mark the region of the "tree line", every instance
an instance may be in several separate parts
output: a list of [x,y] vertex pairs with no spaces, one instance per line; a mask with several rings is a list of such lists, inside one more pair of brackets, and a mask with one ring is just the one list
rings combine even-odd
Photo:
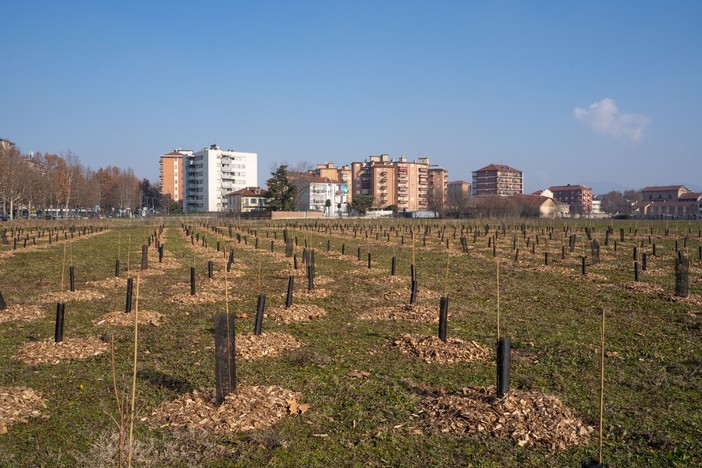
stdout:
[[150,200],[149,204],[157,205],[160,198],[158,187],[153,186],[147,179],[139,180],[131,168],[125,169],[113,166],[109,166],[95,170],[81,163],[77,155],[69,151],[61,155],[50,153],[36,153],[25,155],[14,145],[6,141],[0,141],[0,211],[6,217],[11,219],[17,216],[20,209],[25,210],[29,213],[64,211],[65,215],[76,210],[93,213],[98,206],[102,214],[115,215],[131,212],[144,205],[146,200]]

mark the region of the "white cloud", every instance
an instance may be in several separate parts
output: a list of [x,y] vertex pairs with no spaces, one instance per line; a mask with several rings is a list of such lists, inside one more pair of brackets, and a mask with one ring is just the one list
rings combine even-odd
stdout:
[[651,123],[651,119],[642,115],[620,113],[615,101],[609,98],[606,98],[592,104],[587,109],[576,107],[574,110],[574,116],[577,121],[596,132],[617,138],[621,138],[639,142],[643,137],[644,129]]

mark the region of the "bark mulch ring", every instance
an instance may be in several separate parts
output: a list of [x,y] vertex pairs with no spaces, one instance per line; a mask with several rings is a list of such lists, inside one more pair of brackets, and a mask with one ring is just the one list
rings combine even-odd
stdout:
[[286,333],[272,332],[263,332],[258,337],[252,333],[243,333],[236,336],[236,350],[237,356],[247,361],[256,359],[267,356],[276,356],[284,352],[301,347],[302,343],[297,340],[291,335]]
[[[99,326],[104,324],[116,326],[134,326],[134,313],[126,313],[123,311],[113,311],[98,318],[93,321],[95,325]],[[159,326],[163,318],[163,314],[157,312],[145,310],[138,310],[138,323],[141,325],[148,325]]]
[[[306,282],[295,289],[294,294],[294,299],[320,299],[328,297],[331,293],[331,290],[317,288],[309,290]],[[317,285],[316,280],[315,281],[315,285]]]
[[75,301],[90,301],[103,299],[106,296],[102,292],[87,290],[74,291],[54,292],[48,293],[41,297],[40,302],[45,303],[63,303]]
[[270,308],[269,311],[264,316],[269,317],[277,322],[281,322],[287,324],[294,322],[308,322],[324,316],[328,313],[326,310],[318,306],[311,304],[294,304],[288,309],[281,307]]
[[57,364],[63,361],[81,360],[104,353],[108,350],[108,343],[96,338],[90,338],[84,339],[77,338],[73,339],[66,339],[59,343],[55,343],[53,339],[36,342],[31,342],[21,347],[14,357],[30,365],[45,364]]
[[304,413],[309,409],[309,405],[299,403],[302,394],[277,386],[239,386],[236,393],[227,395],[221,406],[215,406],[215,389],[200,389],[184,395],[173,401],[162,403],[153,411],[148,419],[160,428],[168,428],[201,429],[218,434],[223,434],[262,429],[271,426],[287,415]]
[[41,417],[48,420],[49,415],[42,415],[40,409],[46,408],[46,404],[40,393],[30,388],[18,386],[16,387],[0,387],[0,435],[6,434],[11,425],[19,423],[26,423],[30,417]]
[[198,291],[195,295],[191,295],[190,292],[187,292],[171,295],[168,300],[171,303],[183,305],[189,305],[218,302],[225,302],[225,295],[223,290],[220,292]]
[[19,321],[27,322],[44,317],[45,314],[41,307],[38,306],[14,304],[16,305],[9,305],[6,310],[0,311],[0,323]]
[[[398,300],[403,301],[409,301],[411,295],[410,282],[407,280],[408,288],[394,289],[383,294],[383,298],[387,301],[393,302]],[[432,299],[439,299],[442,295],[435,291],[424,288],[418,287],[417,294],[417,299],[425,300]]]
[[453,394],[428,392],[417,388],[425,397],[423,404],[430,427],[443,433],[472,434],[502,438],[509,438],[522,447],[539,446],[551,451],[564,450],[570,446],[587,444],[594,428],[585,424],[579,416],[556,397],[534,392],[513,390],[502,398],[496,398],[494,385],[489,387],[467,387]]
[[375,308],[367,312],[362,313],[357,317],[361,320],[402,320],[423,323],[439,323],[439,309],[438,304],[435,306],[429,306],[417,304],[411,305],[407,304],[398,306],[382,307]]
[[118,289],[122,289],[126,291],[127,283],[127,279],[124,277],[111,277],[106,279],[95,281],[91,281],[87,283],[88,286],[103,289],[108,289],[113,290]]
[[459,362],[468,362],[485,360],[493,353],[489,350],[482,347],[473,341],[465,341],[459,338],[447,338],[446,344],[436,336],[424,336],[418,335],[404,334],[392,341],[392,345],[398,347],[404,354],[411,354],[419,357],[428,363],[435,362],[442,364],[449,364]]

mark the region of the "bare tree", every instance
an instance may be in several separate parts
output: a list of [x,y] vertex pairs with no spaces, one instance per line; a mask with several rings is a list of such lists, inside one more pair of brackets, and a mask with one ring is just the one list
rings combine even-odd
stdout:
[[[14,216],[14,205],[20,201],[24,196],[27,185],[27,177],[29,173],[27,161],[21,155],[18,148],[13,145],[2,145],[0,148],[0,198],[2,198],[3,207],[3,211],[9,214],[11,220]],[[9,212],[7,209],[9,204]]]

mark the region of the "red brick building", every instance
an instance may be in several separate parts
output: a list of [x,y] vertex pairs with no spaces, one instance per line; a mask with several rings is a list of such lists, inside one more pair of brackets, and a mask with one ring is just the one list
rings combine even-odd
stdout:
[[522,172],[507,165],[491,164],[472,173],[472,196],[479,196],[486,195],[509,196],[523,194],[523,179]]
[[569,184],[564,186],[553,186],[549,188],[553,195],[554,200],[568,205],[571,215],[586,215],[592,213],[592,197],[593,199],[592,189],[581,185],[573,185]]

